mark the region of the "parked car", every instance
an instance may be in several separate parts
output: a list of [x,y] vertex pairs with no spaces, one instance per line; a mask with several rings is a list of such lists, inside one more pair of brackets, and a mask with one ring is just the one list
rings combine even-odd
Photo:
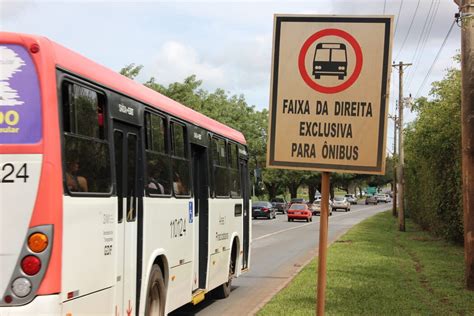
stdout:
[[338,209],[342,209],[347,212],[348,211],[350,211],[351,205],[347,199],[347,198],[340,196],[336,196],[333,201],[332,209],[334,210],[334,211]]
[[371,204],[377,205],[378,203],[378,201],[375,195],[370,195],[372,196],[367,196],[365,200],[365,203],[366,205]]
[[252,215],[255,220],[258,217],[265,217],[268,219],[276,218],[276,210],[269,201],[257,201],[252,203]]
[[374,198],[376,198],[378,202],[382,202],[387,203],[391,202],[391,199],[389,195],[387,194],[378,194],[374,196],[376,197]]
[[[320,215],[321,209],[321,200],[317,201],[314,201],[311,207],[312,214],[315,215]],[[332,203],[333,202],[329,201],[329,215],[332,216]]]
[[295,203],[290,206],[290,207],[287,212],[288,220],[289,222],[298,219],[306,220],[308,222],[312,221],[312,213],[309,208],[307,204],[299,203]]
[[354,204],[354,205],[357,204],[357,197],[353,194],[346,194],[345,196],[347,200],[348,200],[351,205]]
[[283,214],[286,213],[287,208],[288,208],[286,200],[283,198],[273,198],[271,201],[272,204],[276,211],[283,213]]

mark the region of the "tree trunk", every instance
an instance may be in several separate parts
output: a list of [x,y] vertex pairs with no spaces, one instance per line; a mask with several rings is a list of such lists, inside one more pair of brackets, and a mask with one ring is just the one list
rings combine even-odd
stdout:
[[308,201],[313,202],[316,191],[316,187],[312,185],[308,185]]
[[289,191],[290,193],[290,197],[293,198],[297,198],[297,193],[299,186],[298,184],[294,183],[290,183],[288,186]]
[[330,199],[333,199],[334,197],[334,186],[332,182],[330,184]]
[[268,192],[269,197],[270,201],[271,199],[275,198],[280,185],[277,183],[272,183],[264,182],[264,184]]

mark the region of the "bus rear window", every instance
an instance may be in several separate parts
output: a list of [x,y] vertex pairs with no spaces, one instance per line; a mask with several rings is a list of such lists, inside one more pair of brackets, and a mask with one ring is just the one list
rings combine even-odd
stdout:
[[36,71],[34,63],[28,52],[23,46],[3,44],[0,47],[0,144],[33,144],[39,142],[42,138],[42,119],[41,102],[38,77]]

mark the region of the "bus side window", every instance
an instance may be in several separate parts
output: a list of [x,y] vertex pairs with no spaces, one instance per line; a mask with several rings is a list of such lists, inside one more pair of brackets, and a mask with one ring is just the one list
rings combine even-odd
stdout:
[[187,147],[186,127],[176,122],[171,122],[172,132],[172,170],[173,186],[173,190],[176,196],[190,196],[190,164],[188,156]]
[[145,190],[148,195],[171,195],[171,179],[170,175],[171,169],[171,161],[167,145],[167,123],[165,118],[152,113],[146,112],[145,115],[145,125],[146,131],[145,135],[146,141],[146,154],[147,180],[145,183]]
[[[66,82],[63,86],[62,92],[63,106],[62,110],[63,115],[62,119],[63,123],[64,139],[64,151],[63,158],[65,191],[70,193],[83,192],[106,193],[111,193],[111,178],[110,155],[105,126],[105,96],[94,90],[72,83]],[[99,119],[100,112],[102,119]]]
[[217,197],[229,197],[229,172],[227,166],[227,156],[226,143],[224,139],[216,138],[212,138],[213,164],[214,190],[214,195]]
[[229,153],[229,167],[230,189],[230,193],[232,198],[241,198],[241,180],[239,170],[239,166],[238,153],[237,144],[228,143]]

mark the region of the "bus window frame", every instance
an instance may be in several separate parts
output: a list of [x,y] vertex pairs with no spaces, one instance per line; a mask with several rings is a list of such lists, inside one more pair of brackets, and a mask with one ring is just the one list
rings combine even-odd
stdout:
[[[148,178],[148,164],[147,155],[146,155],[148,151],[155,153],[162,154],[168,158],[171,166],[172,161],[170,141],[170,121],[169,116],[156,110],[154,107],[145,106],[144,113],[143,136],[144,142],[144,175]],[[146,118],[152,115],[156,115],[164,120],[165,126],[165,138],[164,136],[165,144],[165,153],[161,153],[151,150],[147,149],[148,144],[147,143],[148,139],[147,132],[147,125]],[[144,187],[145,196],[155,198],[171,198],[173,195],[173,191],[171,187],[169,194],[162,194],[148,193]],[[172,168],[169,168],[168,173],[168,180],[171,185],[172,183]]]
[[[209,157],[210,161],[210,167],[209,169],[211,173],[212,184],[212,197],[220,199],[231,199],[230,188],[230,178],[228,150],[228,139],[218,134],[210,134],[210,153]],[[217,195],[216,190],[217,185],[216,182],[215,172],[215,168],[221,168],[227,170],[227,195]],[[225,166],[222,166],[218,164],[215,164],[214,159],[214,143],[213,145],[214,140],[220,140],[224,142],[225,147],[224,152],[226,153]]]
[[[239,144],[235,142],[228,140],[227,141],[227,150],[228,154],[227,157],[228,161],[227,165],[228,167],[229,181],[229,197],[232,199],[241,199],[242,197],[242,185],[240,177],[241,170],[240,166],[239,157]],[[237,172],[237,178],[240,183],[240,193],[237,195],[233,195],[232,192],[232,185],[231,181],[232,181],[230,174],[231,170],[236,170]],[[232,160],[231,149],[232,146],[235,146],[236,151],[235,154],[235,161],[237,165],[237,167],[232,169],[231,158]]]
[[[174,117],[169,117],[168,124],[169,133],[168,134],[168,142],[170,146],[169,150],[171,161],[171,171],[172,195],[176,198],[186,198],[188,199],[194,196],[193,188],[192,167],[192,163],[190,154],[191,150],[189,138],[189,124],[184,121],[178,119]],[[174,190],[173,179],[173,174],[174,170],[173,165],[173,160],[175,159],[183,161],[187,161],[188,179],[188,194],[176,194]],[[175,155],[174,140],[174,128],[173,128],[175,124],[184,128],[183,137],[184,135],[184,142],[183,146],[184,150],[184,157],[178,156]]]
[[[61,150],[62,182],[63,180],[63,194],[73,197],[110,197],[116,195],[115,180],[115,171],[113,167],[115,161],[113,153],[112,144],[110,140],[110,132],[111,126],[109,118],[109,98],[107,92],[96,85],[94,85],[89,82],[73,76],[58,69],[57,74],[57,81],[58,109]],[[67,168],[67,164],[65,160],[65,135],[86,140],[104,143],[108,146],[110,181],[110,188],[108,192],[87,192],[71,191],[67,186],[65,171]],[[88,136],[71,132],[64,132],[64,109],[65,96],[69,99],[70,95],[67,89],[67,84],[72,85],[77,85],[90,90],[96,92],[103,101],[104,138],[102,139]]]

